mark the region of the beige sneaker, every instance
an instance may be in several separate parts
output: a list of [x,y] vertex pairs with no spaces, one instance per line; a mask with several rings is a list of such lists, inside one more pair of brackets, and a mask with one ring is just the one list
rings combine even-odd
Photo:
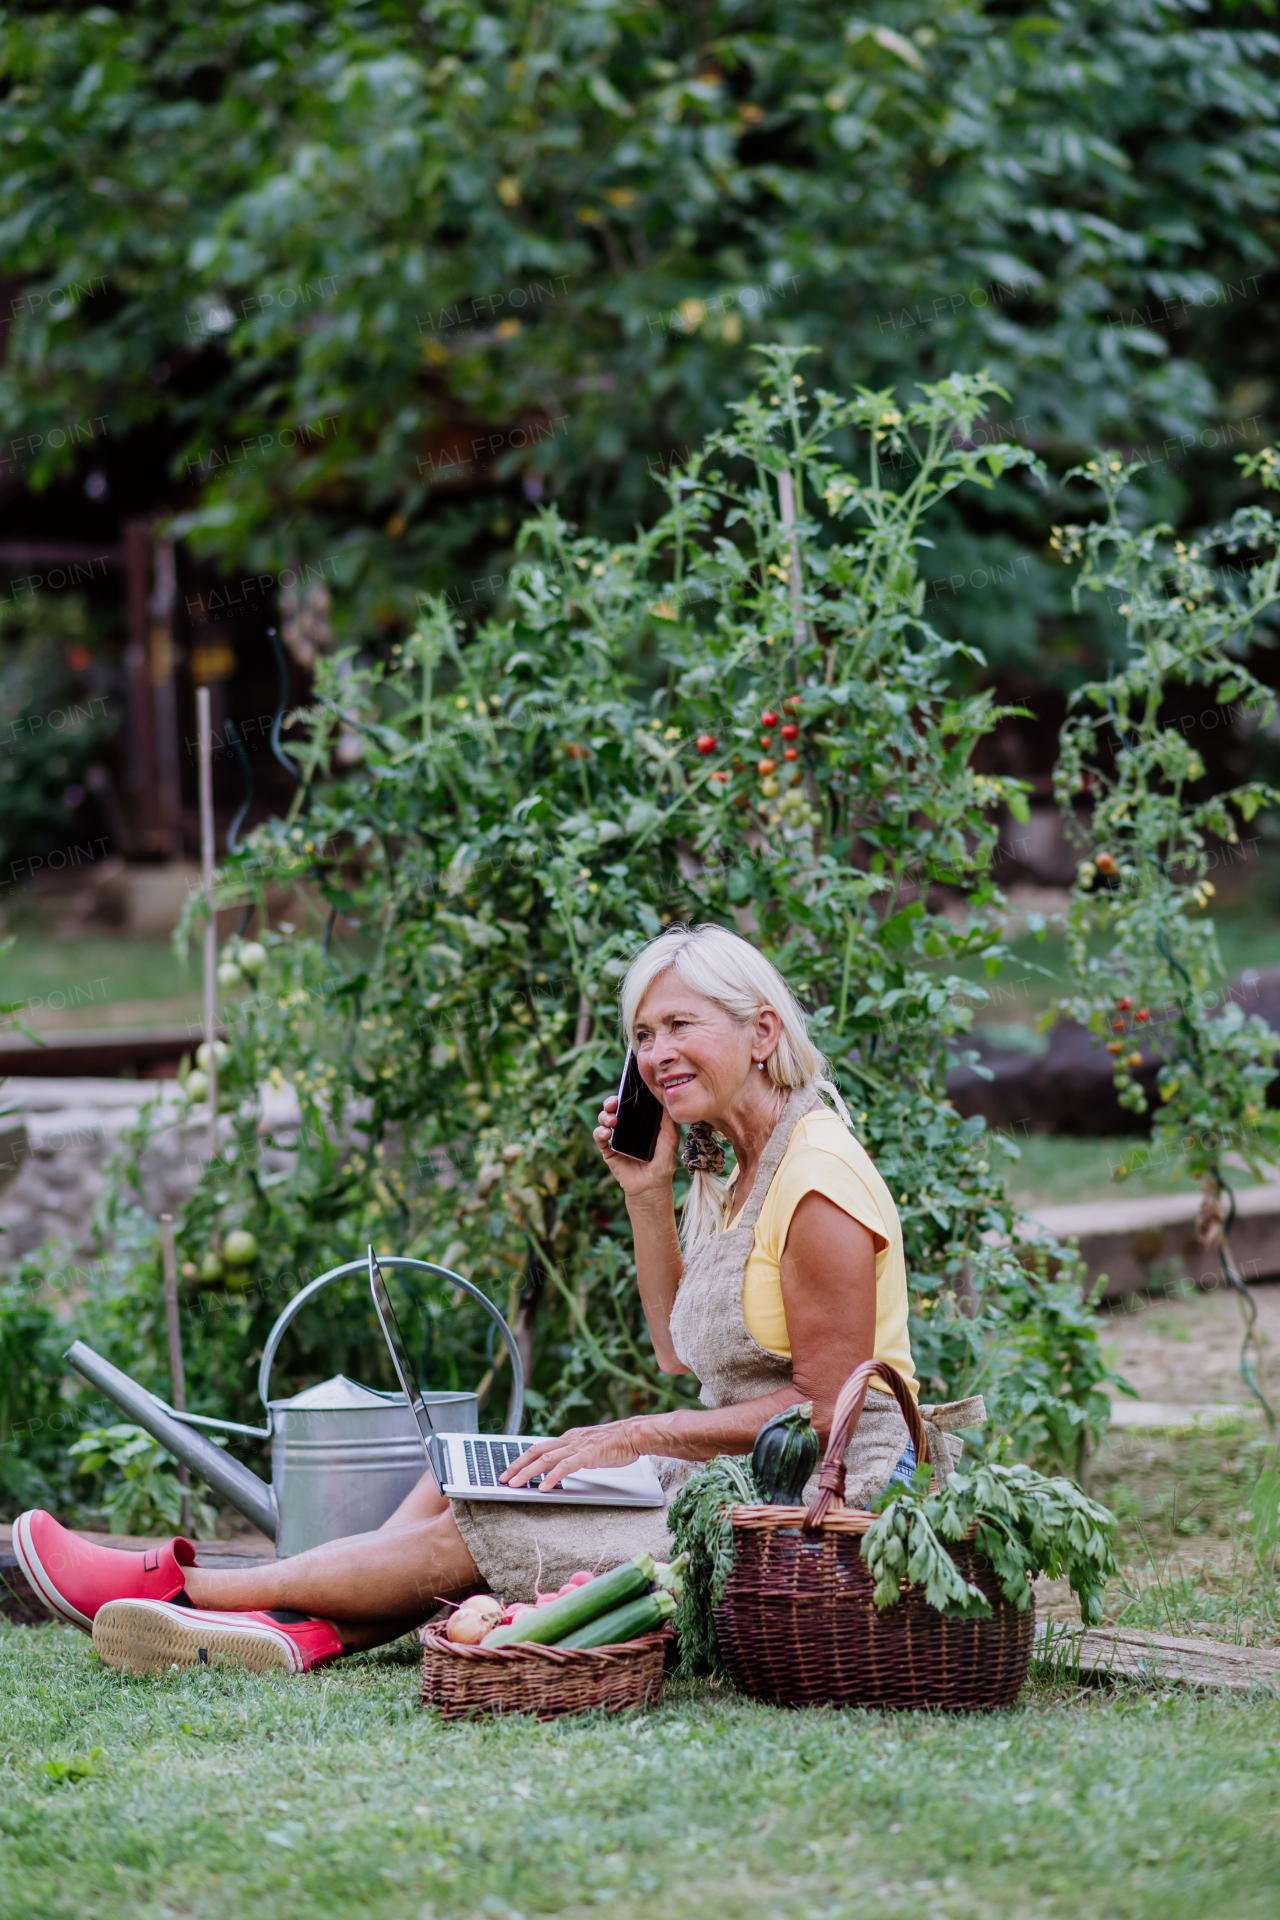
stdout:
[[100,1656],[108,1666],[130,1673],[205,1665],[239,1665],[261,1675],[272,1671],[305,1672],[341,1656],[344,1647],[329,1623],[290,1611],[217,1612],[145,1599],[118,1599],[101,1605],[93,1622],[93,1641]]

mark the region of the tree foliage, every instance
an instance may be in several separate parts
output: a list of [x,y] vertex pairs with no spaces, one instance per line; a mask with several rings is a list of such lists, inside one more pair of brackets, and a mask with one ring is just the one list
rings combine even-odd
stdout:
[[[467,578],[502,576],[516,519],[545,484],[574,521],[616,535],[660,512],[655,484],[748,388],[747,342],[780,338],[819,347],[821,377],[836,391],[892,386],[900,397],[953,368],[989,368],[1008,396],[973,432],[1077,458],[1096,444],[1154,444],[1176,468],[1190,443],[1249,418],[1265,438],[1273,326],[1266,279],[1275,253],[1279,42],[1264,8],[1058,0],[1038,9],[878,0],[855,16],[828,0],[716,0],[693,11],[647,0],[497,0],[483,11],[456,2],[184,7],[153,0],[131,8],[15,7],[2,17],[0,229],[8,272],[21,277],[0,384],[0,420],[37,487],[75,461],[74,423],[104,412],[113,441],[158,428],[184,529],[226,560],[263,569],[340,554],[341,621],[352,638],[407,620],[424,585],[468,598]],[[1017,591],[988,591],[979,609],[988,652],[1044,671],[1072,666],[1044,648],[1059,599],[1026,499],[1001,493],[965,514],[985,531],[981,552],[958,520],[941,523],[937,576],[1023,553]],[[456,492],[474,440],[497,491]],[[1156,490],[1176,505],[1180,484],[1161,465]]]

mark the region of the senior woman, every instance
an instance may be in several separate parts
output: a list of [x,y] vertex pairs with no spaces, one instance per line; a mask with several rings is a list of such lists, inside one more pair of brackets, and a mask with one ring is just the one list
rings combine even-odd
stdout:
[[[605,1100],[594,1139],[624,1194],[634,1236],[638,1286],[657,1361],[664,1372],[697,1376],[702,1408],[626,1418],[533,1443],[503,1478],[517,1486],[542,1473],[547,1490],[577,1468],[653,1458],[668,1499],[699,1461],[750,1451],[760,1426],[787,1406],[812,1399],[816,1427],[825,1432],[840,1384],[868,1356],[894,1366],[914,1390],[902,1235],[891,1193],[849,1128],[847,1114],[808,1035],[802,1012],[776,969],[746,940],[716,926],[671,929],[640,952],[623,982],[622,1019],[645,1081],[666,1108],[655,1154],[648,1164],[613,1154],[610,1143],[616,1100]],[[614,1566],[643,1549],[668,1558],[672,1545],[664,1509],[549,1506],[446,1500],[429,1474],[381,1528],[273,1564],[234,1572],[197,1568],[186,1540],[142,1556],[97,1548],[38,1511],[19,1516],[13,1544],[32,1584],[64,1616],[91,1630],[105,1660],[135,1668],[235,1655],[259,1670],[275,1665],[301,1670],[395,1637],[421,1623],[441,1599],[492,1588],[510,1602],[558,1585],[578,1566]],[[907,1427],[893,1398],[872,1388],[846,1457],[849,1502],[862,1505],[915,1465]],[[672,1198],[682,1127],[689,1129],[682,1155],[693,1176],[679,1237]],[[737,1171],[726,1183],[718,1134],[732,1147]],[[945,1471],[948,1445],[930,1430],[931,1452]]]

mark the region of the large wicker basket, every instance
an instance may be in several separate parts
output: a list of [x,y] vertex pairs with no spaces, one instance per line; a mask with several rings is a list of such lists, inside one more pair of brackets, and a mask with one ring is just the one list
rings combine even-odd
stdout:
[[454,1644],[442,1632],[424,1626],[419,1634],[424,1648],[422,1692],[424,1705],[434,1706],[447,1718],[523,1713],[544,1721],[591,1710],[613,1713],[661,1703],[665,1652],[672,1637],[667,1627],[625,1643],[596,1649],[566,1650],[529,1643],[494,1649]]
[[891,1386],[907,1421],[919,1462],[929,1458],[924,1428],[910,1390],[892,1367],[869,1361],[855,1370],[837,1400],[817,1496],[810,1507],[736,1507],[733,1512],[735,1562],[715,1619],[720,1648],[730,1676],[742,1692],[776,1704],[979,1710],[1007,1706],[1015,1700],[1027,1675],[1034,1635],[1034,1609],[1020,1610],[1007,1601],[988,1563],[967,1540],[950,1548],[961,1570],[992,1602],[990,1619],[949,1619],[927,1602],[922,1587],[903,1582],[901,1599],[881,1612],[873,1605],[873,1583],[859,1549],[873,1515],[843,1505],[844,1454],[873,1376]]

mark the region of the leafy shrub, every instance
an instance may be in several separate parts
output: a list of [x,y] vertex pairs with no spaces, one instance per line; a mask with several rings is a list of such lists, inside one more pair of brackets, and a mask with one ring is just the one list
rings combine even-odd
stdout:
[[[1018,447],[975,450],[964,443],[992,383],[954,376],[902,411],[882,395],[804,400],[797,354],[770,352],[758,391],[709,451],[671,481],[671,507],[655,529],[625,547],[577,537],[551,512],[538,522],[510,621],[488,623],[466,644],[439,607],[390,659],[325,673],[300,756],[309,784],[292,817],[266,826],[224,875],[229,899],[304,872],[359,935],[345,950],[295,932],[265,935],[266,967],[226,1008],[231,1052],[220,1080],[238,1132],[234,1159],[212,1170],[183,1222],[183,1255],[198,1270],[215,1233],[246,1225],[258,1239],[263,1283],[349,1258],[366,1236],[465,1266],[536,1340],[531,1385],[547,1418],[682,1402],[689,1387],[657,1377],[636,1299],[625,1214],[588,1134],[599,1096],[622,1062],[612,1009],[617,984],[635,947],[675,917],[748,924],[810,1006],[815,1038],[835,1059],[859,1128],[899,1199],[914,1287],[939,1328],[962,1318],[955,1289],[1010,1217],[981,1122],[962,1121],[944,1097],[947,1051],[985,998],[955,971],[975,956],[1000,969],[999,896],[988,875],[1002,804],[1025,810],[1021,784],[976,773],[970,756],[1000,710],[951,686],[958,650],[925,621],[915,557],[928,511],[961,484],[983,486],[1029,459]],[[272,1075],[298,1092],[297,1163],[286,1179],[261,1179],[256,1088]],[[363,761],[347,778],[320,784],[341,727],[359,730]],[[267,1300],[232,1309],[242,1354],[262,1341]],[[867,478],[857,478],[828,454],[833,437],[853,434],[867,445]],[[889,450],[913,461],[909,483],[881,462]]]
[[[89,1427],[69,1451],[80,1473],[101,1475],[100,1486],[91,1504],[107,1516],[111,1533],[140,1536],[176,1531],[181,1524],[183,1491],[171,1460],[155,1439],[138,1426],[122,1423],[106,1427]],[[197,1533],[206,1538],[213,1534],[217,1511],[193,1489],[190,1497],[192,1517]]]
[[54,1313],[37,1299],[28,1268],[0,1286],[0,1510],[8,1519],[31,1504],[55,1507],[65,1504],[70,1485],[65,1455],[67,1431],[77,1431],[79,1422],[63,1397],[64,1368],[62,1358],[68,1335]]

